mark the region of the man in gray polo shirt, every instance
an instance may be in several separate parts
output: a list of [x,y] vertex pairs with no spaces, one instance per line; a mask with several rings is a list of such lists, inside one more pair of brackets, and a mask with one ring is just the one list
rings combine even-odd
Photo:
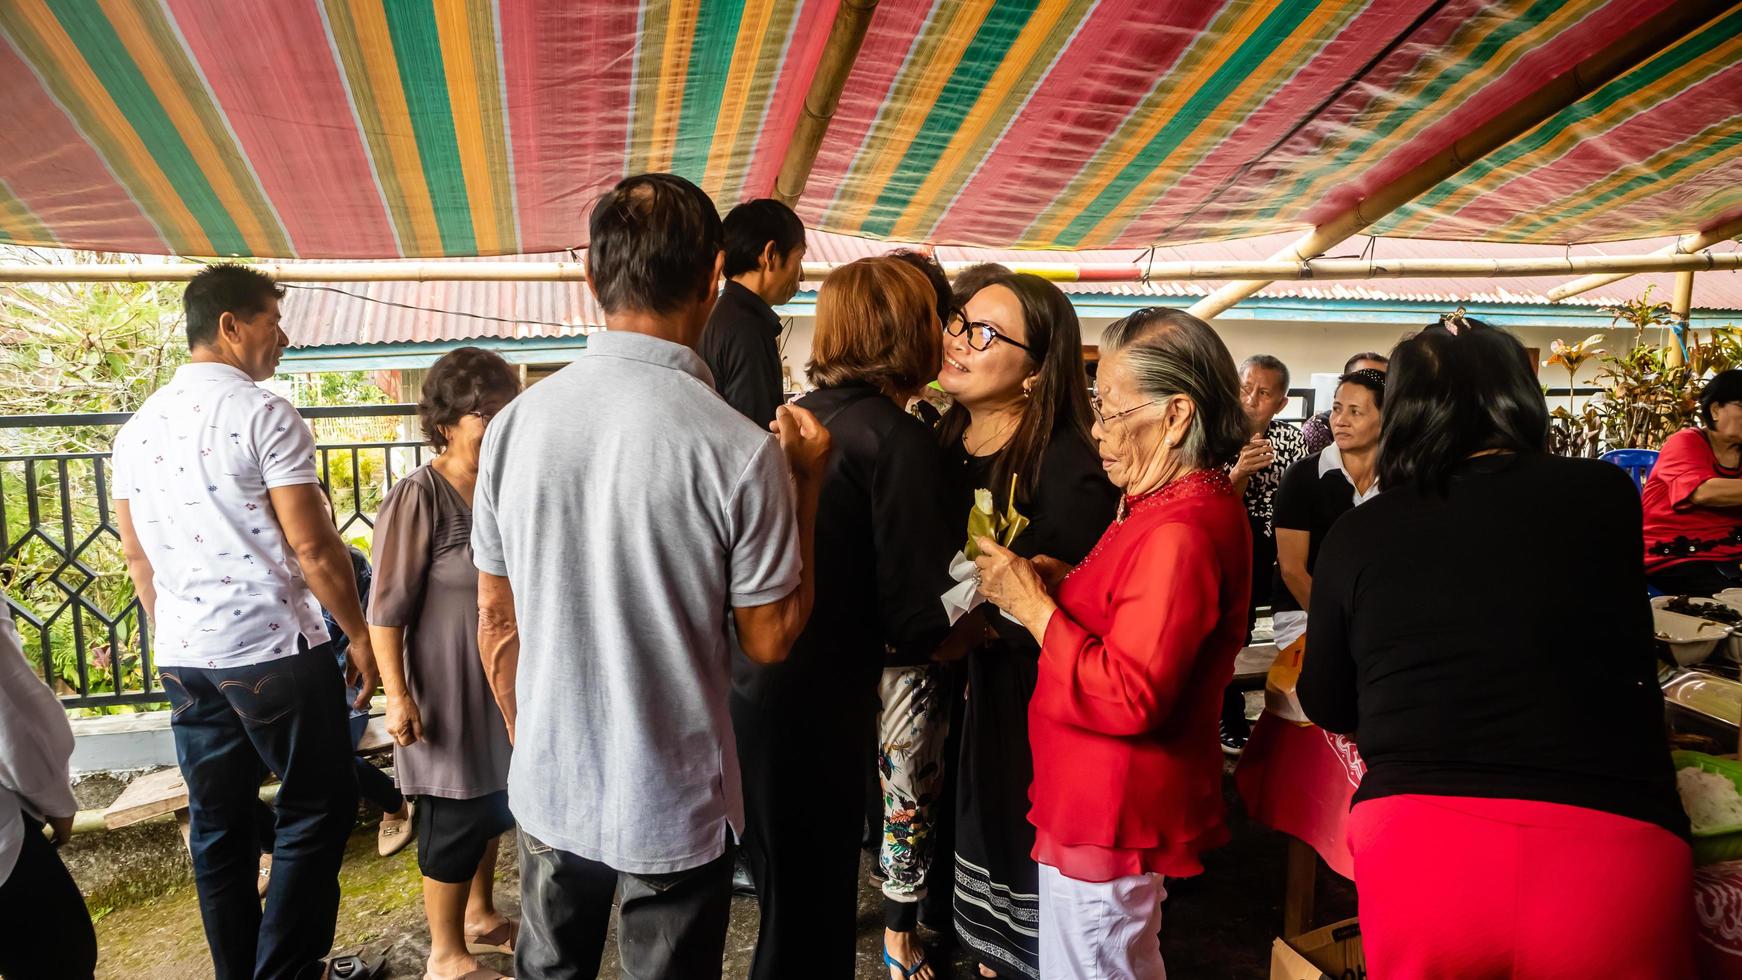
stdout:
[[818,489],[829,448],[827,431],[805,410],[781,406],[770,438],[716,395],[708,369],[694,350],[714,299],[722,261],[721,221],[708,196],[680,177],[654,174],[627,178],[597,203],[591,217],[586,269],[608,324],[576,362],[526,392],[495,417],[483,443],[471,539],[480,576],[480,646],[488,675],[515,742],[508,789],[520,832],[523,921],[515,962],[522,979],[596,976],[615,889],[621,888],[619,946],[626,976],[685,978],[719,977],[731,897],[728,834],[742,828],[739,774],[729,714],[728,607],[745,654],[765,664],[781,661],[809,618],[813,595],[811,550]]

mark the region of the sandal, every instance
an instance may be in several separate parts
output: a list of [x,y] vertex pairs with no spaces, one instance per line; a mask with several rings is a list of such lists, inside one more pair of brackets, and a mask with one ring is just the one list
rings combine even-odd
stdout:
[[910,966],[905,965],[893,957],[886,945],[883,950],[883,956],[886,967],[892,967],[900,971],[904,980],[908,980],[921,970],[927,966],[927,959],[924,953]]
[[385,955],[378,956],[372,960],[367,960],[361,954],[334,957],[327,961],[322,976],[325,980],[380,980],[384,975]]
[[518,936],[518,923],[512,919],[505,918],[502,924],[484,934],[467,937],[467,951],[472,954],[491,953],[513,954]]
[[406,816],[402,819],[396,819],[384,814],[378,830],[378,854],[382,857],[389,857],[398,853],[411,843],[415,836],[415,825],[413,821],[415,813],[415,804],[408,799],[405,806]]
[[[454,978],[454,980],[515,980],[513,978],[488,967],[471,971],[459,977]],[[438,980],[432,974],[424,973],[424,980]]]

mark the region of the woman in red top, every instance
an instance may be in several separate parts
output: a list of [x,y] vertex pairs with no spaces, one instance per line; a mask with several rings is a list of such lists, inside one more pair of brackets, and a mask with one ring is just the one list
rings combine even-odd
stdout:
[[1030,818],[1037,831],[1034,858],[1041,864],[1039,942],[1041,977],[1157,977],[1163,975],[1158,936],[1164,877],[1201,873],[1200,852],[1223,843],[1222,761],[1216,732],[1222,694],[1243,639],[1250,578],[1250,531],[1243,506],[1223,470],[1249,436],[1231,356],[1209,325],[1179,310],[1149,309],[1117,322],[1104,337],[1095,433],[1108,478],[1125,493],[1120,516],[1075,570],[1043,556],[1027,562],[983,539],[982,593],[1030,631],[1042,645],[1038,681],[1028,713],[1035,770]]
[[1649,584],[1665,594],[1710,596],[1721,590],[1742,586],[1742,432],[1742,370],[1727,370],[1713,377],[1702,391],[1699,411],[1705,427],[1684,429],[1665,441],[1656,464],[1643,488],[1645,566]]

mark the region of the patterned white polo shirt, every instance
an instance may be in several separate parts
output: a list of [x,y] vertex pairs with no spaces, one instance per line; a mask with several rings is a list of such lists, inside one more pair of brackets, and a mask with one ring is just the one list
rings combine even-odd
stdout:
[[168,385],[151,395],[118,434],[113,447],[112,497],[128,500],[132,524],[153,568],[158,602],[152,614],[154,662],[160,666],[232,668],[265,662],[296,654],[299,633],[313,647],[329,639],[320,611],[273,511],[269,489],[318,482],[312,433],[288,401],[258,386],[239,369],[213,362],[182,365]]

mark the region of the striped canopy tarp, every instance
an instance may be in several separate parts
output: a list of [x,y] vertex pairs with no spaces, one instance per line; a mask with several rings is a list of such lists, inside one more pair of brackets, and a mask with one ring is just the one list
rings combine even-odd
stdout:
[[[723,206],[772,192],[841,0],[3,0],[0,4],[0,241],[153,253],[295,257],[430,257],[552,251],[583,244],[589,200],[628,172],[669,169],[694,179]],[[1307,228],[1406,172],[1556,76],[1660,14],[1672,0],[880,0],[797,207],[813,228],[881,238],[1040,248],[1142,247]],[[1712,4],[1715,19],[1380,222],[1375,231],[1392,236],[1553,243],[1643,238],[1709,227],[1742,212],[1742,5]]]

